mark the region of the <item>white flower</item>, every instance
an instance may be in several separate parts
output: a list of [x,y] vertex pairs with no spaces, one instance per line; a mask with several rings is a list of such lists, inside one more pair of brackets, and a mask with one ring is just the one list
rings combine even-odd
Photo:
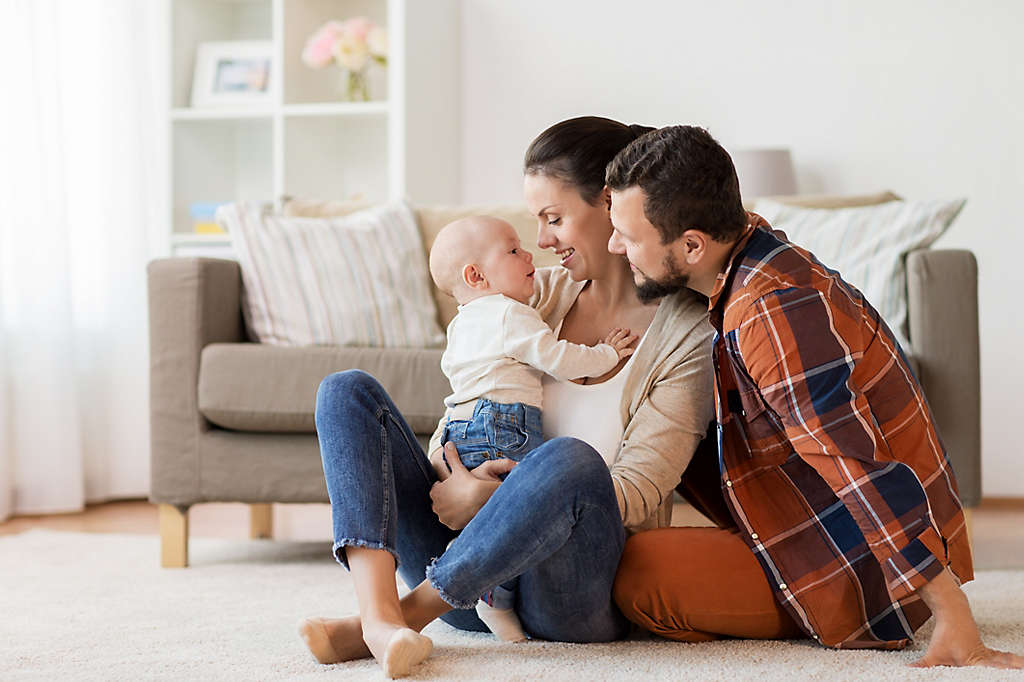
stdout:
[[382,58],[387,56],[388,46],[388,35],[385,28],[377,26],[371,29],[368,33],[366,39],[370,54],[375,57]]
[[361,71],[367,64],[369,57],[369,51],[366,42],[363,41],[346,34],[337,40],[334,46],[334,56],[338,63],[344,68],[350,71]]

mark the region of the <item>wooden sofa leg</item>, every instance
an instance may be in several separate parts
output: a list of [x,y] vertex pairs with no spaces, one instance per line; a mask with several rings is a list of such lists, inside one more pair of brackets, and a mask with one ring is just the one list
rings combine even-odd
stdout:
[[268,503],[250,504],[250,538],[254,539],[267,538],[271,538],[273,534],[272,504]]
[[188,507],[180,507],[169,504],[159,504],[159,518],[161,542],[161,567],[166,568],[184,568],[188,566]]

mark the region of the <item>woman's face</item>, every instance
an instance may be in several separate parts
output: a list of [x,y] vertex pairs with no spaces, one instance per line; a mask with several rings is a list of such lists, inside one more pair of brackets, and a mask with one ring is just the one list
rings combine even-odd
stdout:
[[559,179],[540,174],[533,173],[525,175],[524,184],[525,201],[529,211],[536,216],[538,223],[538,247],[553,250],[561,259],[561,265],[567,269],[573,280],[582,281],[601,278],[622,256],[610,254],[607,248],[612,229],[609,213],[609,205],[604,194],[599,199],[596,206],[588,203],[583,199],[575,187]]

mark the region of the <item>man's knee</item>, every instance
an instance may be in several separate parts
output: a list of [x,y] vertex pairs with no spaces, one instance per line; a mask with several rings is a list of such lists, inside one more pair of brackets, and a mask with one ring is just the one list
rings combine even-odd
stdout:
[[657,533],[652,531],[638,533],[627,539],[619,565],[613,588],[613,596],[621,611],[634,623],[641,617],[645,618],[650,612],[654,595],[659,591],[662,578],[658,552]]

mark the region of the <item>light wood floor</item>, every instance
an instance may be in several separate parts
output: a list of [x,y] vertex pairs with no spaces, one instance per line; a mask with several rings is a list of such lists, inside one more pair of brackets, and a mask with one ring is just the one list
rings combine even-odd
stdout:
[[[145,534],[157,535],[159,531],[157,507],[145,500],[128,500],[91,505],[82,513],[15,517],[0,524],[0,536],[19,533],[35,528],[83,532]],[[976,569],[1024,569],[1024,499],[986,500],[973,512],[973,538]],[[274,504],[273,509],[274,538],[285,540],[331,542],[331,519],[329,506],[325,504]],[[190,537],[247,538],[249,530],[249,505],[233,503],[209,503],[192,506],[189,513]],[[706,525],[706,519],[686,505],[678,504],[673,519],[674,525]]]

